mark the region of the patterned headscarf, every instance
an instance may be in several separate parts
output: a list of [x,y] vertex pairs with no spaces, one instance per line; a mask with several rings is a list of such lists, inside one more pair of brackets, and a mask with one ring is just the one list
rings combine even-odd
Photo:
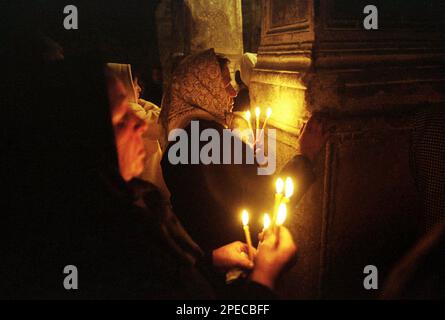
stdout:
[[232,101],[225,89],[221,69],[216,56],[214,49],[209,49],[202,52],[186,57],[179,65],[173,74],[171,82],[163,97],[160,119],[163,131],[161,142],[162,149],[165,150],[168,144],[168,134],[173,129],[186,127],[191,120],[202,118],[212,120],[225,125],[226,114],[231,111],[232,105]]

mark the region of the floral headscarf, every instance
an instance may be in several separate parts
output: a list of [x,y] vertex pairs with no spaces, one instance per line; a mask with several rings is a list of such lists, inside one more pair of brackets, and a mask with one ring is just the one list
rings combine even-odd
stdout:
[[161,142],[164,151],[168,144],[168,134],[173,129],[186,127],[191,120],[201,118],[210,119],[225,125],[226,114],[230,112],[232,107],[232,101],[225,89],[221,69],[216,56],[214,49],[209,49],[202,52],[186,57],[179,65],[173,74],[171,82],[163,97],[160,119],[163,131]]

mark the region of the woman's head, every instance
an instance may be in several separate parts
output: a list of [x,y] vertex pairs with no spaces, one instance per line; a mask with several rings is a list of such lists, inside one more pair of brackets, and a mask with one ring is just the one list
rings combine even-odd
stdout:
[[129,181],[142,173],[144,166],[145,151],[142,136],[147,129],[146,122],[137,117],[130,107],[128,99],[128,95],[122,82],[114,76],[108,76],[108,91],[111,113],[111,117],[115,138],[120,174],[125,181]]
[[[161,120],[165,137],[172,129],[184,127],[193,118],[202,118],[211,119],[225,125],[227,114],[231,112],[236,92],[230,84],[230,73],[228,67],[229,60],[216,54],[212,48],[189,56],[183,59],[174,72],[163,98],[161,114]],[[163,145],[167,145],[164,140]]]

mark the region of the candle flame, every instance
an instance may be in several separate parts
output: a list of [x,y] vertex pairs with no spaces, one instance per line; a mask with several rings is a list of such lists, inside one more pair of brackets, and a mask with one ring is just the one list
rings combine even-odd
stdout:
[[249,121],[250,121],[251,115],[250,111],[247,111],[245,114],[246,120]]
[[271,223],[271,221],[270,217],[268,213],[266,213],[264,214],[263,223],[264,227],[263,228],[264,230],[268,229]]
[[270,107],[268,108],[267,109],[267,118],[269,118],[270,117],[272,113],[272,109]]
[[261,111],[259,107],[256,107],[255,112],[257,118],[259,118]]
[[286,219],[287,213],[287,209],[285,204],[283,202],[279,207],[277,216],[276,221],[276,223],[278,226],[283,224]]
[[285,196],[286,198],[290,198],[293,194],[294,192],[294,185],[292,179],[289,177],[287,177],[285,181]]
[[276,192],[280,194],[283,192],[284,184],[283,179],[279,178],[276,181]]
[[247,226],[249,221],[249,215],[247,211],[248,210],[243,210],[242,213],[242,220],[243,226]]

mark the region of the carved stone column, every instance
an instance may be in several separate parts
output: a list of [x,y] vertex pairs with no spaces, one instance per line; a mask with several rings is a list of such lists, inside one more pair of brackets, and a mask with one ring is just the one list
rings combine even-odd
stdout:
[[289,224],[296,236],[300,249],[299,260],[281,286],[282,293],[291,298],[341,297],[348,298],[371,298],[379,291],[368,291],[363,288],[363,268],[369,264],[378,266],[379,271],[380,289],[389,270],[416,238],[418,221],[417,198],[409,163],[410,136],[412,112],[426,104],[445,103],[445,45],[443,16],[445,12],[444,1],[372,1],[379,11],[379,30],[366,31],[363,27],[363,9],[370,1],[298,0],[264,0],[263,29],[257,65],[251,80],[251,98],[253,106],[273,107],[273,116],[269,124],[278,130],[278,164],[282,165],[296,153],[298,133],[301,126],[311,112],[321,113],[328,121],[330,128],[328,143],[316,163],[317,180],[289,220]]

